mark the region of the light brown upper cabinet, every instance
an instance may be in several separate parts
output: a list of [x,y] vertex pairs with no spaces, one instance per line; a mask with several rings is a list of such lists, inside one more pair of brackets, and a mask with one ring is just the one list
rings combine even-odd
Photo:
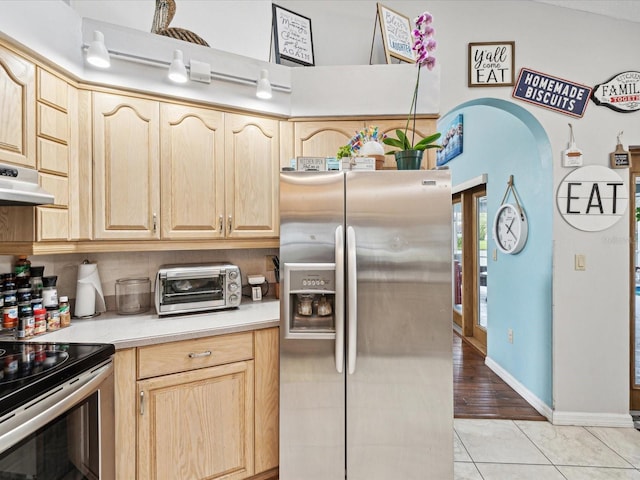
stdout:
[[160,104],[161,176],[162,192],[161,209],[162,238],[173,239],[220,238],[224,236],[224,187],[224,114],[218,111],[174,104]]
[[[294,150],[296,156],[307,156],[334,157],[340,147],[349,143],[352,137],[361,130],[370,126],[377,126],[382,133],[395,137],[395,129],[405,130],[406,119],[377,119],[373,118],[364,120],[337,120],[315,121],[296,121],[295,126],[295,143]],[[416,139],[414,143],[417,143],[418,139],[436,132],[436,119],[417,119],[415,131]],[[395,168],[395,163],[393,155],[386,155],[385,160],[385,168]],[[424,168],[432,168],[435,164],[435,160],[431,158],[431,152],[428,153],[428,162],[423,162]],[[407,134],[411,139],[413,130],[410,124]],[[385,152],[392,148],[385,146]]]
[[93,104],[94,204],[94,239],[130,239],[147,240],[160,238],[159,222],[160,204],[159,163],[159,102],[139,98],[101,93],[93,93]]
[[9,50],[0,46],[0,161],[36,168],[35,108],[35,66]]
[[226,215],[224,219],[227,238],[240,238],[276,237],[279,233],[278,198],[279,166],[279,121],[248,115],[226,114],[225,121],[225,197]]

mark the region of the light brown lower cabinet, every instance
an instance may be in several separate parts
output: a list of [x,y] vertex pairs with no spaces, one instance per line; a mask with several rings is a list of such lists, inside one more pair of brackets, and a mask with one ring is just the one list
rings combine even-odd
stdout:
[[141,347],[116,352],[116,430],[117,442],[116,469],[118,479],[158,480],[167,479],[220,479],[229,480],[277,478],[278,452],[278,328],[265,329]]

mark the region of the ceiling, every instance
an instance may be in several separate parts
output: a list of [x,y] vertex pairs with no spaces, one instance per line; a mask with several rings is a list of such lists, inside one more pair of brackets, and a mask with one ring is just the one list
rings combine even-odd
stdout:
[[640,22],[640,0],[532,0],[539,2],[593,13],[619,19],[635,22]]

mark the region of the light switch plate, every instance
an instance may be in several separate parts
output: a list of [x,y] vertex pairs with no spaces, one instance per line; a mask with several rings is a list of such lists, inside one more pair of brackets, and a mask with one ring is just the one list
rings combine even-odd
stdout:
[[575,257],[575,270],[578,271],[585,271],[586,269],[586,256],[583,254],[576,254]]

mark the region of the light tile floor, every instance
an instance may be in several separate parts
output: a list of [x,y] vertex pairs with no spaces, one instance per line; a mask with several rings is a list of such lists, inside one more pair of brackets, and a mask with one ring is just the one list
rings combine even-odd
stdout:
[[454,419],[455,432],[454,439],[455,480],[640,480],[640,431],[632,428],[620,428],[555,426],[547,422],[530,421]]

